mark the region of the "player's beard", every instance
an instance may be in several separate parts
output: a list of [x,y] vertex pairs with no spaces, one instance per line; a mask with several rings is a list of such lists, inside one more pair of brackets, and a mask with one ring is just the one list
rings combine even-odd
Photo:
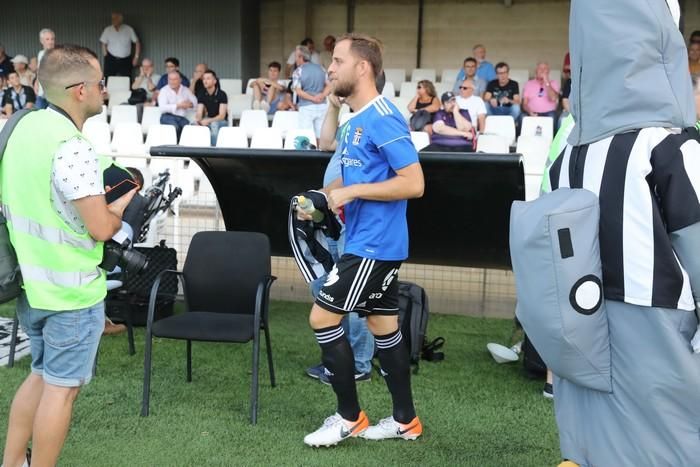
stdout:
[[337,97],[346,98],[354,94],[355,90],[356,83],[353,81],[345,81],[337,80],[335,84],[334,93]]

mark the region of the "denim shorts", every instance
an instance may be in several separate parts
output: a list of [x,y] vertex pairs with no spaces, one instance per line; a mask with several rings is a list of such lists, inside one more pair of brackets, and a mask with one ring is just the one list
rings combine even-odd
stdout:
[[31,368],[32,373],[42,375],[45,382],[56,386],[67,387],[78,387],[86,384],[92,379],[95,360],[100,339],[105,326],[104,302],[102,301],[88,308],[58,312],[31,308],[23,292],[17,300],[17,311],[19,322],[29,338],[32,359]]

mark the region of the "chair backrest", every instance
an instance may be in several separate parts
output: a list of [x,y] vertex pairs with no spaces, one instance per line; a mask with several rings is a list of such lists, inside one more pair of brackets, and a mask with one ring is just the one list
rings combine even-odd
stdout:
[[209,128],[205,126],[187,125],[183,129],[180,138],[179,145],[183,146],[200,147],[209,147],[211,142],[211,133]]
[[254,130],[251,141],[250,148],[263,149],[283,149],[283,141],[281,131],[276,128],[269,128],[258,128]]
[[515,123],[512,116],[487,116],[483,134],[494,134],[506,137],[508,144],[511,145],[515,143]]
[[451,91],[453,91],[452,90],[454,86],[454,81],[444,81],[446,82],[442,82],[436,83],[434,84],[438,100],[441,96],[444,92]]
[[242,95],[242,79],[230,79],[220,78],[219,83],[220,89],[226,93],[229,98],[234,95]]
[[416,82],[422,80],[428,80],[434,83],[436,82],[436,70],[433,68],[417,68],[413,70],[411,77],[411,81],[415,83]]
[[245,131],[239,127],[229,127],[222,127],[219,131],[216,143],[216,147],[231,148],[248,148],[248,140]]
[[523,88],[529,79],[529,69],[511,69],[509,72],[509,78],[514,81],[518,83],[521,96],[523,92]]
[[384,87],[382,90],[382,95],[387,96],[385,97],[391,98],[395,97],[396,91],[395,93],[395,88],[394,84],[390,81],[386,80]]
[[408,109],[408,105],[412,99],[412,97],[396,97],[391,99],[392,103],[396,106],[406,121],[407,123],[409,120],[411,115]]
[[116,153],[124,155],[144,155],[143,136],[140,124],[136,122],[122,122],[115,125],[112,141],[112,148]]
[[544,172],[550,144],[545,138],[536,136],[524,136],[520,135],[515,151],[523,155],[523,166],[525,174],[542,175]]
[[[84,123],[82,133],[92,145],[94,150],[101,155],[107,155],[111,153],[110,141],[111,137],[109,124],[107,122],[98,120],[87,119]],[[0,126],[7,120],[0,120]]]
[[99,121],[107,123],[108,119],[107,106],[103,104],[102,108],[102,112],[87,119],[86,122],[91,121]]
[[110,126],[113,131],[118,123],[138,123],[137,110],[136,106],[132,105],[117,105],[112,108],[111,115]]
[[454,84],[455,81],[458,74],[461,69],[459,68],[445,68],[447,69],[443,69],[440,77],[440,81],[443,82],[450,82]]
[[203,311],[239,314],[253,314],[255,310],[255,302],[258,285],[267,277],[271,275],[271,264],[269,239],[265,234],[253,232],[212,231],[196,232],[192,238],[183,269],[185,297],[188,311]]
[[257,110],[247,109],[242,111],[239,126],[245,130],[248,137],[251,138],[255,129],[260,128],[267,128],[268,124],[267,113],[263,110]]
[[245,92],[245,94],[252,96],[254,95],[254,91],[253,88],[250,87],[250,84],[258,78],[250,78],[247,82]]
[[509,145],[507,139],[503,135],[487,134],[483,134],[478,137],[477,144],[477,152],[481,152],[495,154],[509,154]]
[[110,92],[109,95],[108,110],[110,114],[112,110],[115,106],[122,105],[128,105],[128,102],[127,102],[131,95],[131,91],[125,90],[127,91],[118,91]]
[[557,81],[561,84],[561,77],[562,75],[561,70],[557,69],[550,69],[550,73],[549,76],[550,80]]
[[299,128],[299,115],[298,111],[276,111],[273,117],[272,124],[272,128],[276,128],[279,129],[283,137],[285,137],[288,130],[292,129]]
[[144,106],[143,109],[142,119],[141,123],[144,134],[148,134],[148,132],[151,126],[154,125],[160,124],[161,113],[161,109],[159,107],[151,106]]
[[421,150],[430,144],[430,137],[427,132],[417,131],[411,131],[410,134],[411,139],[417,151]]
[[406,98],[413,98],[416,94],[416,82],[402,82],[400,86],[399,97]]
[[522,118],[521,136],[540,136],[551,143],[553,137],[553,117],[536,117],[526,116]]
[[229,126],[233,126],[233,119],[240,119],[243,111],[251,109],[252,105],[252,94],[242,94],[240,95],[234,95],[228,97],[228,112]]
[[148,151],[152,146],[167,145],[177,145],[176,127],[172,125],[155,124],[150,126],[146,139],[145,150]]
[[308,138],[311,144],[315,144],[316,138],[314,130],[309,128],[301,129],[297,128],[288,131],[285,138],[284,145],[284,150],[291,150],[295,149],[294,139],[301,136]]
[[384,69],[386,80],[387,82],[391,82],[394,86],[395,89],[399,89],[402,83],[406,81],[406,73],[405,69],[401,68],[388,68]]
[[130,78],[125,76],[110,76],[107,80],[107,90],[110,94],[116,91],[126,91],[130,92]]

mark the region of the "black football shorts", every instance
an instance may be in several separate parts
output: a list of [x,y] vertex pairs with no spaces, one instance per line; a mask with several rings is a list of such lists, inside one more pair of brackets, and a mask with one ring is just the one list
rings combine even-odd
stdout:
[[352,310],[362,315],[372,314],[383,315],[398,315],[398,272],[402,262],[374,260],[345,253],[333,267],[317,297],[315,303],[325,310],[343,315]]

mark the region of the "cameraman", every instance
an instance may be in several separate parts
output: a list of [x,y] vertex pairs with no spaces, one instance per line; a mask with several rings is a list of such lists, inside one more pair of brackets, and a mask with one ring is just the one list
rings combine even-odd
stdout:
[[101,112],[104,89],[103,75],[96,55],[87,48],[65,45],[46,51],[39,73],[39,80],[51,105],[48,109],[31,112],[18,123],[9,140],[0,168],[3,206],[11,241],[16,251],[23,278],[24,290],[17,302],[17,314],[23,328],[29,337],[32,358],[31,373],[17,391],[11,407],[3,462],[6,467],[23,466],[28,441],[32,440],[33,462],[38,465],[55,465],[68,432],[73,404],[81,386],[91,381],[96,353],[105,321],[103,300],[106,294],[105,273],[97,267],[102,261],[104,241],[110,239],[120,228],[123,210],[134,194],[133,190],[108,206],[105,201],[99,157],[80,132],[86,119]]

